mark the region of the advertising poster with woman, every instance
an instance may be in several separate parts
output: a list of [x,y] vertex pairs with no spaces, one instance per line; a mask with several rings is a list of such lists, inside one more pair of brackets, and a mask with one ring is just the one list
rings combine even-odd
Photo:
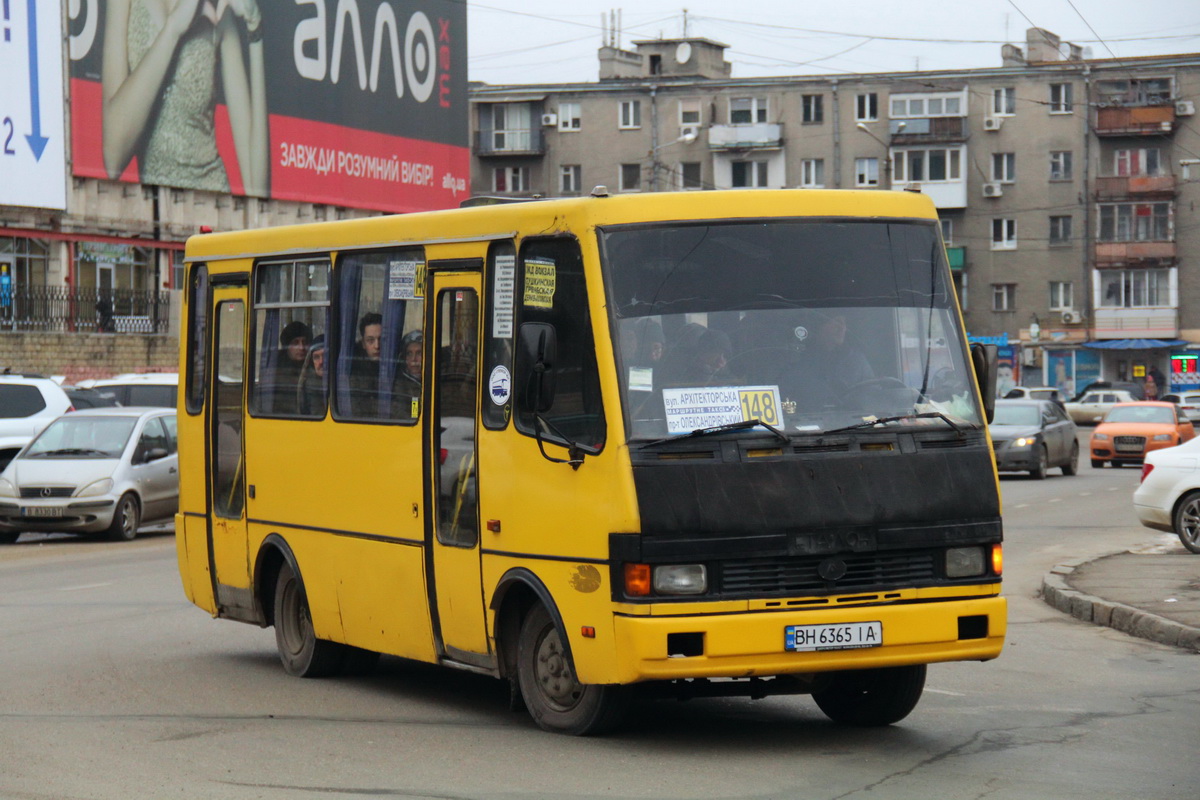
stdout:
[[466,6],[450,0],[143,0],[82,0],[70,4],[69,33],[74,174],[81,176],[243,195],[403,212],[454,206],[467,195],[469,164],[466,82]]

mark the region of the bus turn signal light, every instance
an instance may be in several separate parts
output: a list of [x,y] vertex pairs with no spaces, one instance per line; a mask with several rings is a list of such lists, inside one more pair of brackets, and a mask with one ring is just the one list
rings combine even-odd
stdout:
[[643,597],[649,596],[651,589],[651,570],[649,564],[635,563],[625,563],[624,568],[624,574],[625,592],[627,596]]
[[992,570],[995,575],[1000,576],[1003,572],[1003,557],[1001,544],[993,544],[991,554]]

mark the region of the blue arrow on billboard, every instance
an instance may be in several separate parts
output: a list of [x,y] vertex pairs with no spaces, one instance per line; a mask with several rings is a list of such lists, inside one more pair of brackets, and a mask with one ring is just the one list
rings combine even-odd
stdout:
[[37,0],[27,0],[28,14],[28,20],[29,62],[32,132],[25,137],[36,160],[39,160],[49,140],[41,135],[41,127],[39,93],[36,5]]

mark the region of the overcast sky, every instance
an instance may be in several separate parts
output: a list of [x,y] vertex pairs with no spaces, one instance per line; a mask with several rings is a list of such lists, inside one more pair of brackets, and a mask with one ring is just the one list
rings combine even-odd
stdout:
[[[1000,47],[1005,41],[1023,45],[1026,27],[1043,27],[1066,40],[1091,48],[1094,58],[1200,52],[1200,0],[849,0],[635,0],[621,11],[621,45],[633,50],[632,41],[645,38],[677,38],[685,34],[683,8],[687,8],[687,35],[710,38],[729,45],[725,58],[733,64],[733,77],[804,75],[1000,67]],[[595,82],[598,77],[597,50],[605,39],[602,17],[621,6],[618,0],[469,0],[469,79],[495,84],[526,83]]]

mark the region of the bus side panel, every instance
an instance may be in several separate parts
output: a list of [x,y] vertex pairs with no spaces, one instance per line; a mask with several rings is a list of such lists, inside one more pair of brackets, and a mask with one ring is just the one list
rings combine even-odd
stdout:
[[176,546],[180,574],[184,592],[189,601],[216,616],[217,610],[213,596],[207,544],[207,518],[180,513],[175,516]]

